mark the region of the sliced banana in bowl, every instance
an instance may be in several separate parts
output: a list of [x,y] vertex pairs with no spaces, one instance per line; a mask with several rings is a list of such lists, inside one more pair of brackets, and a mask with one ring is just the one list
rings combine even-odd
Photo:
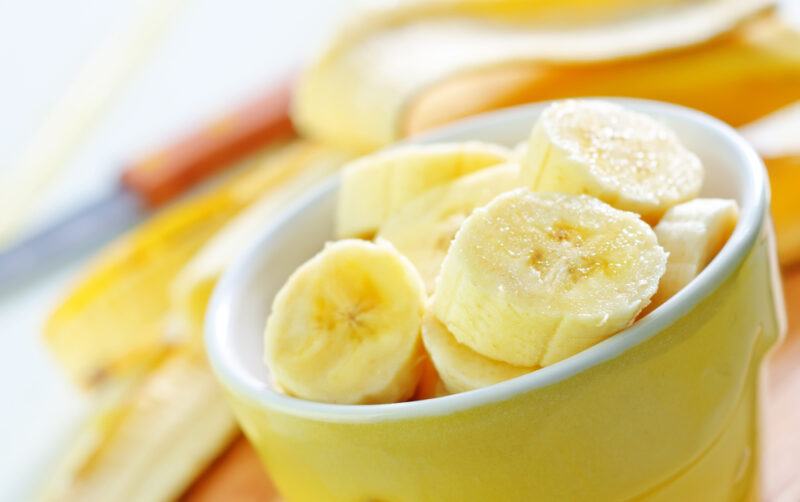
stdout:
[[425,347],[447,391],[451,393],[463,392],[488,386],[534,371],[536,367],[524,367],[516,366],[481,355],[468,347],[458,342],[449,330],[430,311],[426,316],[423,323],[422,336]]
[[544,366],[555,363],[604,339],[629,325],[654,294],[666,266],[667,255],[658,243],[654,231],[635,214],[616,209],[593,197],[555,193],[538,193],[522,188],[501,195],[466,219],[458,232],[442,265],[432,302],[434,312],[460,342],[485,356],[519,366]]
[[[337,404],[375,404],[427,399],[484,388],[534,372],[549,375],[550,367],[575,355],[620,332],[689,285],[725,246],[737,224],[737,203],[732,199],[698,199],[707,167],[683,143],[700,152],[717,177],[726,155],[704,151],[702,137],[679,128],[680,138],[669,126],[698,119],[685,109],[648,115],[660,105],[629,101],[637,111],[601,100],[571,100],[551,104],[527,115],[527,126],[511,112],[503,120],[486,117],[483,131],[464,126],[442,143],[409,144],[359,159],[343,170],[338,195],[329,187],[322,203],[285,221],[319,230],[336,227],[340,235],[355,235],[375,240],[347,239],[326,244],[323,250],[297,269],[280,289],[281,279],[269,280],[272,309],[266,317],[263,351],[268,368],[267,385],[279,393],[309,401]],[[747,181],[743,176],[717,180],[704,194],[736,196]],[[471,138],[489,138],[513,144],[532,126],[530,138],[513,150]],[[327,234],[316,236],[303,253],[319,248]],[[660,309],[648,320],[662,322],[666,311]],[[299,243],[298,231],[279,230]]]
[[318,254],[299,268],[276,296],[265,331],[265,354],[275,385],[285,393],[306,399],[324,402],[354,404],[385,403],[405,400],[413,394],[420,376],[423,353],[419,335],[425,298],[424,287],[413,266],[389,244],[350,239],[329,244]]
[[706,267],[728,240],[738,220],[738,206],[735,200],[698,198],[671,208],[654,228],[659,242],[669,254],[669,258],[665,274],[662,278],[657,292],[646,311],[650,311],[663,303],[691,282]]
[[503,146],[477,141],[458,143],[423,145],[406,145],[360,158],[344,167],[338,201],[336,223],[337,235],[341,237],[371,237],[385,220],[407,202],[429,189],[475,171],[510,160],[511,152]]
[[535,191],[551,191],[595,196],[617,208],[638,213],[647,221],[653,223],[672,206],[698,196],[704,177],[704,170],[700,159],[683,145],[673,130],[648,115],[630,110],[613,103],[597,100],[569,100],[554,103],[543,111],[532,131],[526,154],[522,162],[524,181]]
[[452,240],[464,220],[475,208],[485,205],[497,196],[516,187],[520,186],[519,169],[516,164],[508,163],[478,171],[432,189],[412,200],[402,207],[381,226],[378,236],[392,242],[399,251],[411,260],[425,281],[428,294],[433,292],[436,277]]

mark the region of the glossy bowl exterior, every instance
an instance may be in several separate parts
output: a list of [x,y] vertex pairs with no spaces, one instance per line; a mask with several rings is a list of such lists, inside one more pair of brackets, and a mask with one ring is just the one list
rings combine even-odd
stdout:
[[[264,231],[254,249],[228,273],[216,291],[208,322],[207,342],[211,363],[230,395],[236,415],[281,492],[290,501],[630,500],[742,500],[757,498],[759,374],[764,356],[786,329],[767,204],[768,197],[763,166],[749,147],[729,127],[698,113],[670,105],[634,100],[622,100],[626,105],[652,114],[673,126],[710,168],[707,195],[737,196],[742,210],[740,222],[724,250],[690,286],[631,328],[571,358],[525,376],[484,389],[421,402],[366,406],[327,405],[290,398],[273,392],[261,358],[263,326],[274,294],[294,268],[316,252],[330,235],[336,188],[335,180],[288,210],[283,219]],[[477,139],[512,144],[524,138],[543,105],[534,105],[487,115],[441,131],[423,141]]]

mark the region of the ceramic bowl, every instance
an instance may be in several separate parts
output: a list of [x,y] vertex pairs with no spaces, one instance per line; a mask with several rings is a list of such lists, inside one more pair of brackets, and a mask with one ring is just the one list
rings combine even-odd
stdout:
[[[206,344],[212,366],[230,397],[236,416],[282,494],[291,501],[642,500],[742,500],[757,494],[759,373],[766,352],[780,338],[785,322],[768,206],[768,185],[763,164],[748,144],[730,127],[700,112],[664,103],[627,99],[614,99],[625,106],[650,115],[674,128],[686,146],[698,154],[708,170],[702,195],[736,198],[741,208],[740,219],[731,238],[709,266],[682,291],[633,326],[583,352],[541,370],[487,388],[424,401],[362,406],[324,404],[288,397],[273,390],[263,358],[263,332],[273,297],[294,269],[322,248],[332,235],[338,179],[333,179],[298,201],[253,238],[254,245],[223,277],[213,296],[207,324]],[[511,146],[526,138],[545,103],[504,110],[464,121],[412,141],[419,143],[482,140]]]

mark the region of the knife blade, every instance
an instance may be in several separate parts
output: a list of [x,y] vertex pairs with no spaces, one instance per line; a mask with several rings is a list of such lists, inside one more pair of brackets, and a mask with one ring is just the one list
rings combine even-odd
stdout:
[[6,294],[17,290],[34,281],[47,275],[108,242],[121,232],[133,226],[143,218],[147,211],[137,196],[119,185],[116,189],[96,200],[89,203],[44,229],[15,243],[8,249],[0,252],[0,294]]
[[292,81],[288,79],[281,84],[168,146],[144,157],[123,170],[118,185],[98,199],[90,202],[55,222],[0,251],[0,294],[17,291],[108,242],[193,186],[271,142],[289,138],[295,134],[289,115]]

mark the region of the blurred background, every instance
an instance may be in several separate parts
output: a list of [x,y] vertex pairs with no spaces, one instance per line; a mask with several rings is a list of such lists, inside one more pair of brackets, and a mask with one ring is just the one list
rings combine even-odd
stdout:
[[[0,197],[5,198],[19,184],[30,184],[24,173],[13,172],[28,149],[53,147],[36,142],[52,121],[78,122],[63,127],[76,135],[51,175],[53,179],[40,189],[23,213],[12,209],[21,220],[18,234],[46,225],[65,211],[103,193],[113,186],[126,163],[226,111],[293,71],[323,43],[352,2],[303,0],[294,2],[179,0],[80,0],[73,2],[35,0],[28,2],[0,1],[0,110]],[[0,441],[8,448],[0,458],[0,500],[24,500],[49,473],[45,468],[60,453],[56,445],[68,442],[88,407],[83,396],[65,378],[43,346],[41,335],[44,320],[76,278],[83,263],[79,259],[44,279],[0,298],[0,318],[7,331],[0,339],[0,392],[8,401],[0,423]],[[83,105],[91,116],[85,123],[68,108]]]
[[[800,435],[800,426],[800,355],[794,311],[800,309],[800,273],[793,264],[800,255],[800,206],[791,194],[800,189],[800,130],[796,103],[800,98],[800,1],[783,1],[776,12],[771,2],[717,1],[497,2],[480,1],[378,2],[380,10],[364,15],[365,1],[72,0],[0,1],[0,249],[7,249],[116,189],[122,172],[145,156],[143,174],[126,182],[152,196],[151,164],[160,166],[163,150],[193,131],[203,131],[179,149],[184,160],[230,131],[231,114],[254,97],[273,105],[257,122],[261,129],[213,162],[202,185],[181,177],[181,196],[145,200],[124,234],[109,247],[90,246],[56,266],[46,258],[35,275],[0,282],[0,393],[6,400],[0,420],[0,500],[27,500],[44,490],[58,500],[112,500],[142,479],[160,476],[144,499],[159,500],[179,496],[190,486],[189,499],[268,500],[274,493],[245,443],[239,437],[204,363],[199,338],[208,294],[251,228],[354,155],[470,114],[519,103],[581,94],[628,95],[667,100],[701,108],[741,128],[767,159],[780,207],[775,211],[791,325],[787,346],[778,352],[768,420],[768,500],[800,500]],[[173,441],[176,431],[206,414],[208,403],[218,404],[218,422],[208,425],[209,442],[180,449],[172,470],[161,467],[156,443]],[[591,37],[641,22],[649,35],[610,38],[606,54],[590,53]],[[299,80],[303,84],[293,116],[301,139],[285,124],[286,98],[281,92]],[[150,445],[137,434],[155,422],[163,424]],[[439,47],[415,61],[402,47]],[[181,382],[196,386],[196,401],[189,402]],[[470,22],[455,29],[437,25],[454,19]],[[571,37],[578,41],[572,55],[562,48]],[[247,124],[261,108],[245,106]],[[487,76],[458,81],[453,75]],[[549,50],[529,50],[536,41]]]

